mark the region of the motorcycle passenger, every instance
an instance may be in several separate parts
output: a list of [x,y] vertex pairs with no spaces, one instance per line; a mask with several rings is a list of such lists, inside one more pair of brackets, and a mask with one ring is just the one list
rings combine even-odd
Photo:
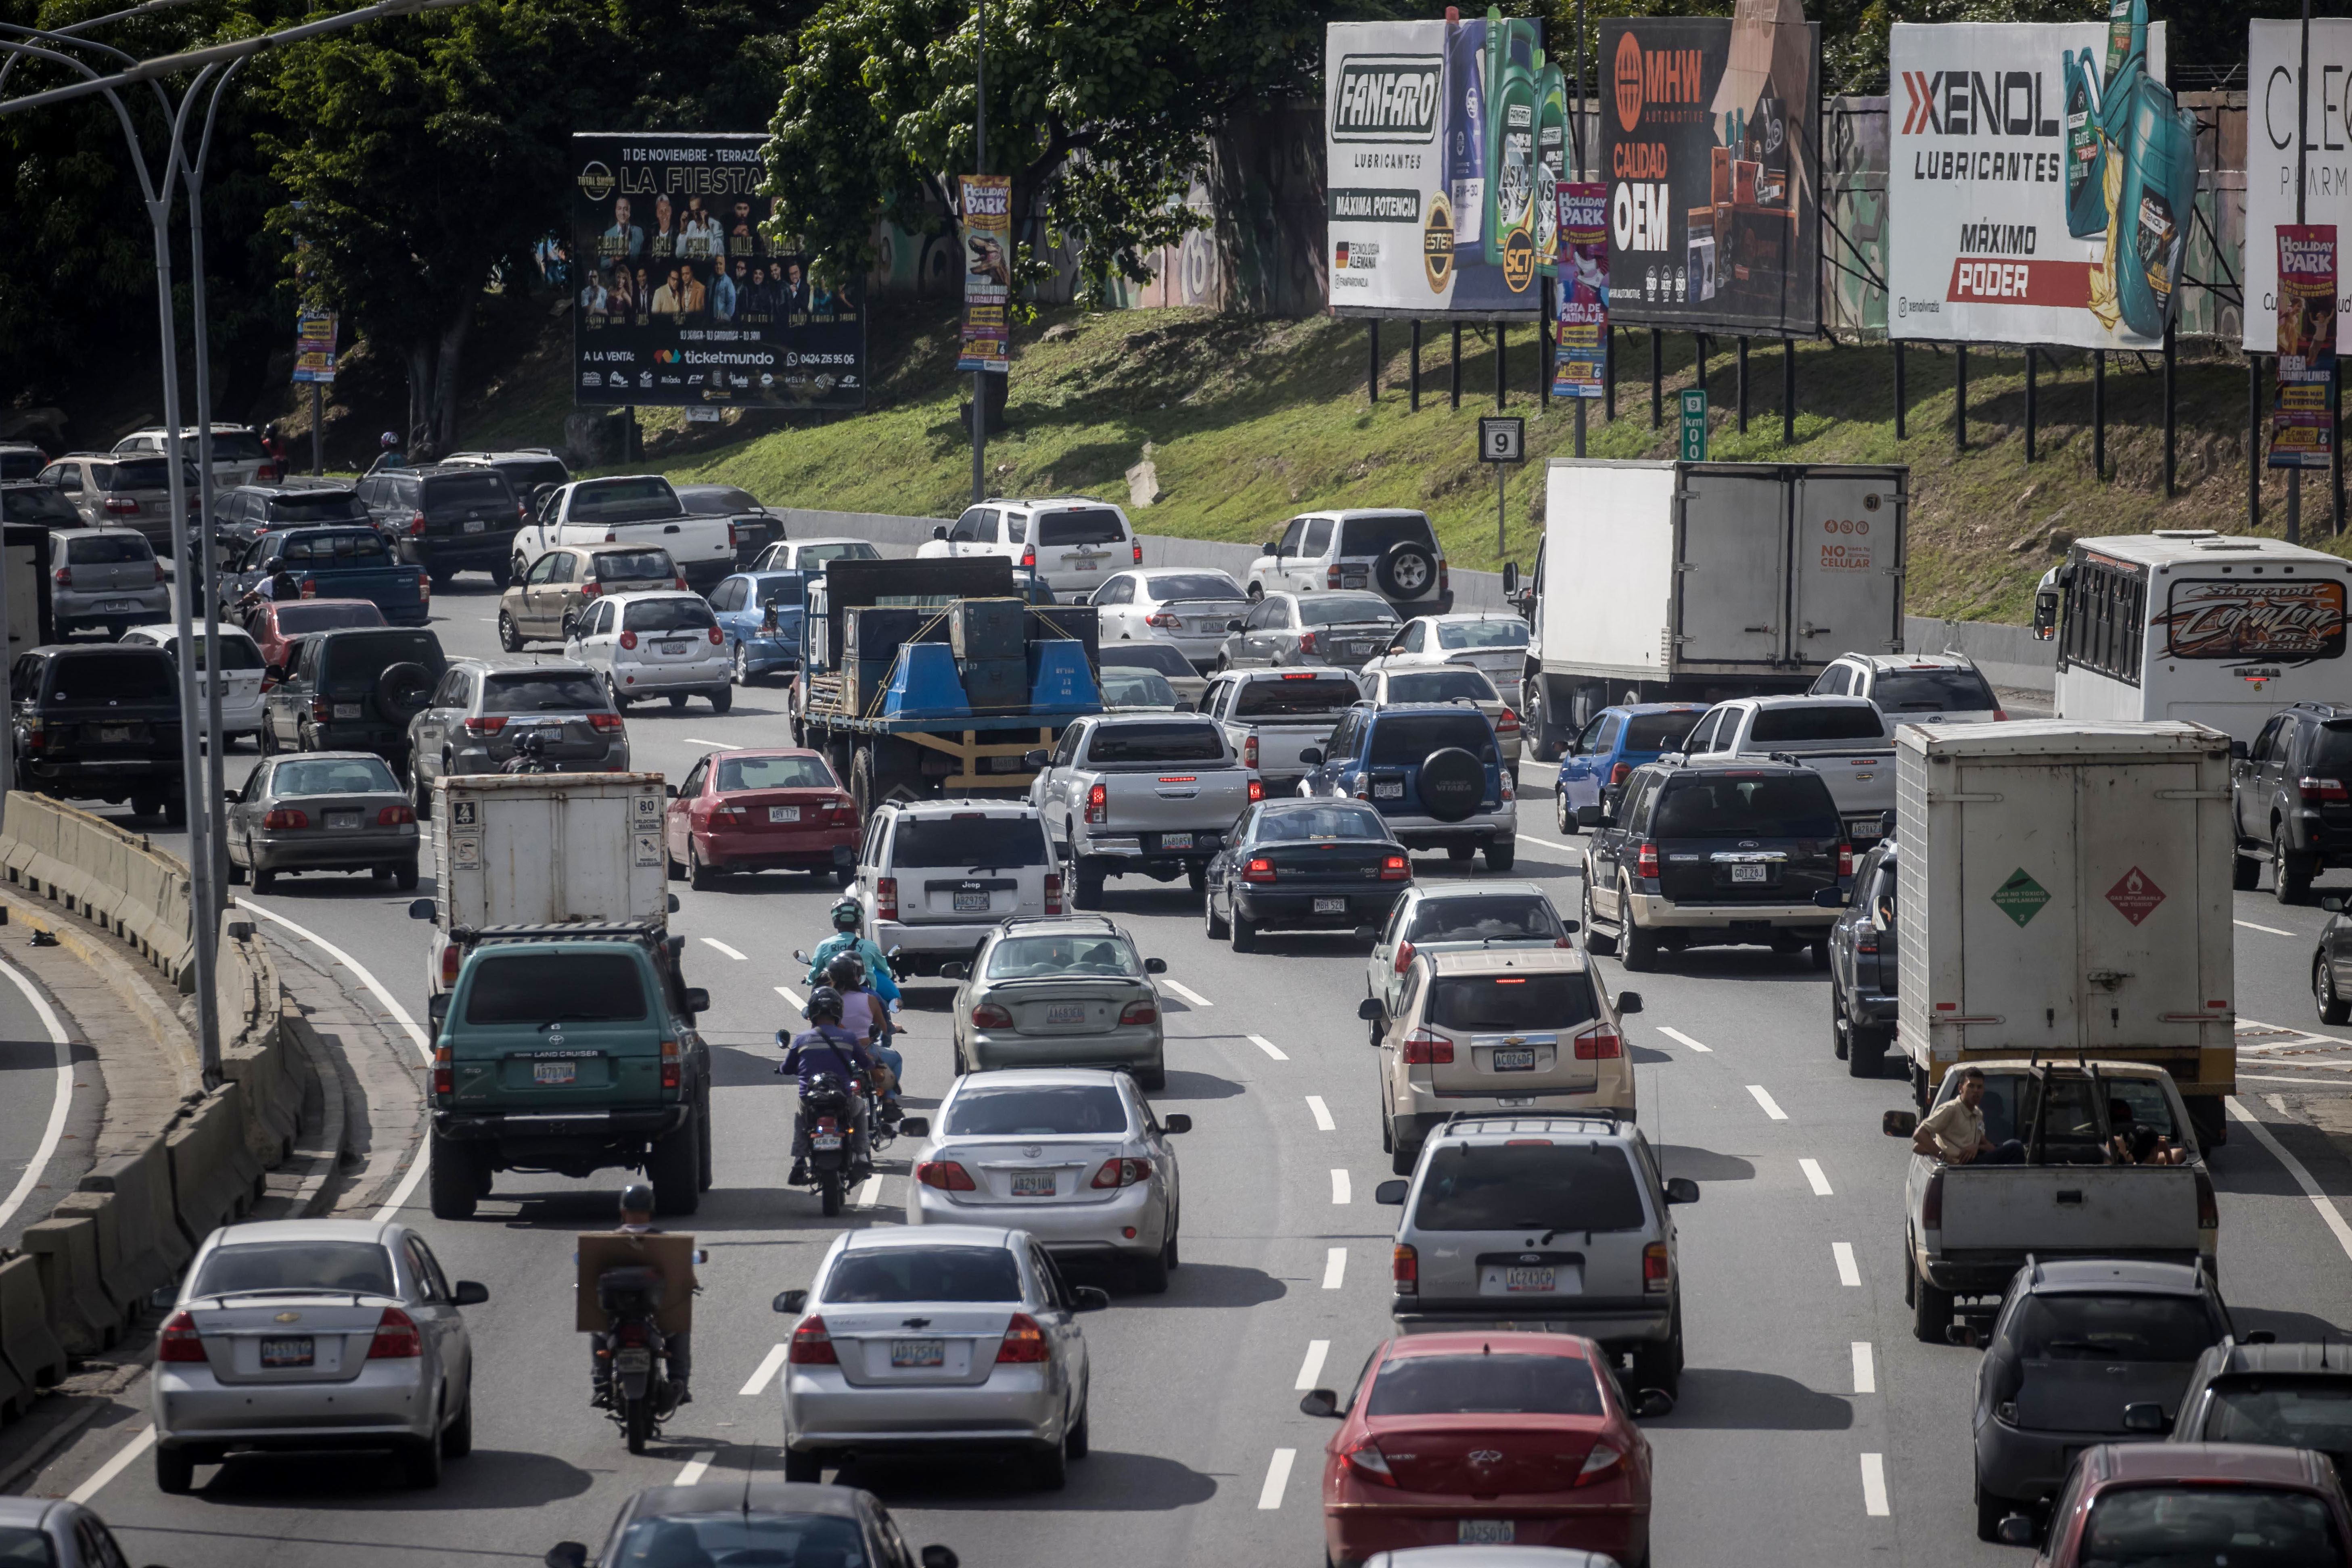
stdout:
[[[618,1234],[636,1236],[663,1234],[653,1222],[655,1195],[651,1184],[635,1181],[624,1186],[619,1198],[620,1224],[614,1228]],[[691,1403],[688,1377],[691,1366],[690,1330],[663,1336],[668,1375],[678,1406]],[[608,1334],[599,1330],[589,1334],[593,1361],[592,1405],[601,1409],[612,1404],[609,1358],[604,1354]]]
[[857,934],[863,910],[856,899],[844,897],[832,907],[831,917],[836,933],[822,942],[814,952],[806,980],[811,986],[828,984],[831,961],[845,952],[855,952],[864,963],[869,987],[884,1003],[883,1024],[885,1040],[898,1031],[894,1016],[902,996],[888,959],[874,942]]
[[843,1026],[865,1042],[868,1055],[888,1070],[888,1080],[879,1086],[889,1107],[895,1110],[898,1082],[903,1058],[901,1053],[880,1043],[889,1025],[882,999],[866,985],[866,966],[856,953],[845,951],[836,955],[828,966],[827,979],[843,998]]
[[[850,1090],[847,1099],[853,1179],[861,1180],[871,1173],[866,1145],[864,1097],[855,1091],[855,1085],[866,1080],[874,1064],[859,1037],[842,1026],[843,999],[830,985],[820,985],[811,994],[805,1014],[813,1027],[793,1037],[783,1060],[775,1070],[781,1075],[796,1076],[803,1100],[820,1076],[837,1076]],[[806,1185],[808,1144],[804,1115],[796,1108],[793,1145],[794,1163],[787,1182],[794,1185]]]

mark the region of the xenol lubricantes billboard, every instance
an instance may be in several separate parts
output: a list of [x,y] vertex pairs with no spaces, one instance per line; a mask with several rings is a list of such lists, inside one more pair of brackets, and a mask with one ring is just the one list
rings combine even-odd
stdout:
[[1769,334],[1811,335],[1820,317],[1819,31],[1804,20],[1799,0],[1739,0],[1734,18],[1605,18],[1599,25],[1601,84],[1601,174],[1609,184],[1610,314],[1619,323]]
[[1538,279],[1551,273],[1558,258],[1557,184],[1568,172],[1566,89],[1561,69],[1545,58],[1539,22],[1488,15],[1465,19],[1451,8],[1443,21],[1333,24],[1327,28],[1326,112],[1330,306],[1336,311],[1383,311],[1412,315],[1536,313],[1542,306]]
[[2195,121],[2165,86],[2165,29],[2148,25],[2145,0],[2115,0],[2109,23],[1895,25],[1892,30],[1887,256],[1890,334],[1901,338],[2117,349],[2157,349],[2181,295],[2180,274],[2196,193]]

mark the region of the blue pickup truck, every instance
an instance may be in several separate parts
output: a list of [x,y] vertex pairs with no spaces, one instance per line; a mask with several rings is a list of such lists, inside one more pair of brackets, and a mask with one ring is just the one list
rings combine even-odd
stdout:
[[267,534],[254,541],[218,581],[222,616],[231,616],[248,594],[260,593],[263,597],[362,599],[376,604],[391,625],[425,626],[429,620],[430,586],[425,569],[401,560],[381,533],[370,526],[345,525],[291,529]]

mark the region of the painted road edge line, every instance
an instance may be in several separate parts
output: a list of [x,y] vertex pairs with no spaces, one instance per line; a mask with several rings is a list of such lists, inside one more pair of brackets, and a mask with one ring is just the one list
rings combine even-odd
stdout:
[[1351,1189],[1349,1173],[1344,1169],[1334,1169],[1330,1172],[1331,1183],[1331,1202],[1336,1205],[1349,1205],[1351,1201]]
[[2304,1192],[2348,1258],[2352,1258],[2352,1227],[2300,1161],[2286,1150],[2263,1120],[2250,1112],[2233,1097],[2224,1102],[2230,1115],[2244,1124],[2256,1139],[2281,1163]]
[[0,1226],[5,1226],[36,1190],[61,1140],[70,1110],[75,1070],[68,1035],[58,1015],[30,979],[15,965],[0,962],[0,974],[5,974],[24,994],[50,1037],[56,1060],[56,1077],[50,1110],[40,1142],[13,1191],[0,1204]]
[[1866,1452],[1860,1455],[1860,1461],[1865,1512],[1869,1517],[1885,1517],[1890,1514],[1883,1454]]
[[1780,1108],[1772,1097],[1761,1085],[1746,1085],[1747,1090],[1770,1120],[1784,1121],[1788,1120],[1786,1113]]
[[1336,1130],[1336,1124],[1322,1097],[1309,1094],[1304,1098],[1318,1131],[1328,1132]]
[[1832,1188],[1817,1161],[1811,1158],[1801,1158],[1798,1162],[1815,1196],[1833,1196]]
[[1262,1510],[1276,1510],[1281,1506],[1284,1493],[1296,1454],[1295,1449],[1286,1447],[1273,1450],[1256,1506]]
[[752,1375],[739,1391],[739,1396],[748,1397],[759,1394],[775,1376],[785,1362],[789,1352],[789,1343],[780,1342],[772,1347]]
[[1862,1282],[1855,1256],[1852,1244],[1843,1241],[1832,1243],[1834,1262],[1842,1287],[1859,1288]]
[[1322,1288],[1326,1289],[1338,1289],[1342,1288],[1348,1251],[1343,1246],[1328,1248],[1325,1269],[1322,1279]]
[[695,1453],[682,1469],[674,1484],[679,1487],[690,1487],[699,1482],[717,1457],[718,1450],[702,1450]]
[[2267,926],[2246,921],[2233,919],[2232,923],[2239,927],[2286,937],[2294,937],[2296,933],[2287,930]]
[[156,1428],[151,1424],[67,1497],[69,1502],[85,1506],[152,1446],[156,1436]]
[[1214,1006],[1213,1003],[1181,984],[1163,975],[1160,978],[1159,984],[1172,991],[1189,1005],[1201,1007]]
[[1853,1391],[1856,1394],[1875,1393],[1874,1361],[1874,1348],[1869,1342],[1853,1342],[1851,1345]]
[[1703,1054],[1713,1054],[1711,1047],[1678,1030],[1668,1026],[1659,1026],[1659,1033],[1694,1051]]
[[698,939],[731,960],[741,962],[746,960],[746,955],[728,944],[714,938],[706,936]]
[[1315,1388],[1322,1373],[1330,1342],[1318,1339],[1310,1341],[1295,1384],[1295,1392],[1307,1392]]
[[1288,1061],[1288,1057],[1270,1041],[1262,1036],[1253,1034],[1246,1036],[1247,1039],[1276,1061]]

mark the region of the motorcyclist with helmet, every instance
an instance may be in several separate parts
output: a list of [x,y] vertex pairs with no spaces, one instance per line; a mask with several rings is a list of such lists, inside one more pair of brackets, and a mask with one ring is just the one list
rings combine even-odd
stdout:
[[[655,1196],[653,1186],[641,1181],[625,1184],[619,1197],[620,1222],[615,1228],[617,1234],[635,1236],[663,1234],[653,1221]],[[679,1406],[691,1403],[688,1377],[691,1367],[691,1330],[683,1330],[663,1336],[669,1381]],[[602,1409],[611,1405],[610,1359],[604,1354],[608,1335],[601,1331],[590,1332],[593,1363],[593,1405]]]
[[868,1055],[888,1071],[888,1081],[881,1086],[885,1101],[886,1121],[894,1121],[897,1106],[897,1088],[903,1059],[901,1053],[880,1043],[889,1026],[882,997],[866,986],[866,969],[857,952],[846,951],[835,954],[828,967],[827,977],[832,987],[842,994],[844,1027],[865,1042]]
[[875,943],[857,933],[864,911],[855,898],[844,897],[833,906],[830,916],[836,931],[816,946],[805,981],[812,986],[833,984],[830,971],[834,960],[845,954],[854,954],[860,960],[866,978],[862,984],[878,997],[884,1044],[876,1054],[891,1067],[894,1076],[903,1081],[900,1053],[887,1047],[887,1038],[898,1032],[893,1016],[902,997],[888,959]]
[[[874,1061],[860,1037],[843,1026],[843,995],[828,984],[813,990],[804,1014],[813,1027],[793,1037],[784,1058],[775,1069],[779,1075],[796,1076],[803,1100],[820,1076],[837,1076],[851,1091],[848,1096],[853,1179],[861,1181],[871,1173],[863,1093],[856,1092],[856,1086],[869,1081]],[[793,1185],[807,1185],[807,1131],[803,1114],[796,1107],[793,1144],[794,1163],[787,1182]]]

